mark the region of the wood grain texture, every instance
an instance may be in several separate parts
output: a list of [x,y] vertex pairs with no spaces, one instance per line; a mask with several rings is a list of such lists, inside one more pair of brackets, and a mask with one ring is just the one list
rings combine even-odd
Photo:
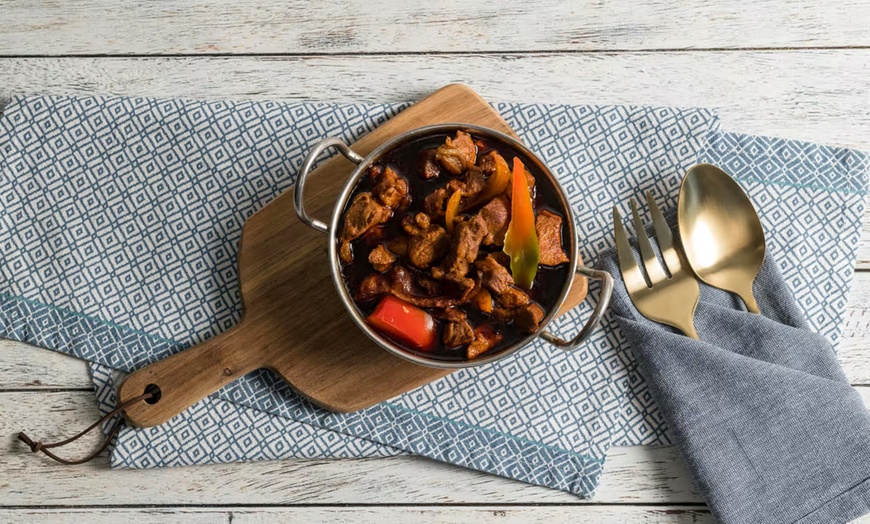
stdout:
[[[539,487],[418,457],[403,457],[343,460],[291,460],[143,470],[109,470],[105,456],[82,466],[66,467],[30,453],[28,448],[12,438],[21,429],[33,436],[49,441],[67,436],[94,421],[98,415],[91,393],[84,392],[0,392],[0,433],[7,439],[0,456],[0,506],[83,505],[139,505],[236,504],[429,504],[567,503],[576,504],[632,502],[661,503],[701,503],[674,448],[615,448],[608,460],[607,473],[592,503],[563,492]],[[62,449],[63,454],[80,456],[95,448],[99,439],[95,434]]]
[[853,384],[870,385],[870,272],[859,272],[855,274],[848,310],[845,316],[844,331],[838,354],[840,362]]
[[390,0],[347,0],[340,2],[319,2],[315,0],[266,0],[253,2],[190,0],[183,2],[141,2],[134,0],[72,0],[61,2],[7,0],[3,3],[4,29],[0,33],[0,54],[71,54],[340,53],[458,52],[481,51],[581,51],[698,48],[725,48],[870,45],[866,22],[870,17],[870,4],[861,0],[849,0],[821,5],[811,0],[764,0],[745,7],[723,0],[608,2],[543,0],[532,3],[513,0],[494,5],[481,0],[458,2],[397,2]]
[[42,58],[0,59],[0,99],[17,94],[107,94],[164,97],[255,99],[400,102],[418,100],[440,86],[455,82],[465,83],[491,102],[504,100],[584,104],[631,104],[718,107],[725,130],[809,140],[870,150],[870,99],[867,95],[867,80],[870,76],[870,49],[833,51],[762,51],[563,54],[439,56],[403,56],[252,58]]
[[[46,441],[62,438],[93,422],[99,416],[90,392],[0,392],[0,434],[8,438],[0,451],[0,507],[56,505],[71,506],[187,505],[192,504],[371,504],[531,504],[546,503],[590,505],[628,503],[659,504],[703,504],[675,448],[640,447],[611,448],[596,498],[587,501],[563,492],[535,486],[418,457],[402,457],[342,460],[290,460],[142,470],[110,470],[105,456],[83,466],[70,467],[57,464],[40,455],[35,456],[12,436],[21,430]],[[92,435],[63,449],[64,455],[81,456],[96,447],[100,437]],[[857,388],[870,408],[870,387]]]
[[[292,190],[286,191],[246,221],[243,228],[239,251],[239,277],[244,306],[242,321],[232,329],[198,345],[132,373],[119,390],[122,403],[141,395],[154,384],[163,392],[156,402],[139,402],[125,409],[127,419],[140,427],[159,425],[228,383],[264,366],[277,372],[305,398],[332,411],[351,412],[369,407],[449,374],[453,370],[439,369],[414,364],[390,353],[359,332],[334,289],[329,258],[325,255],[327,236],[303,224],[296,216]],[[502,118],[478,95],[463,85],[451,85],[438,90],[361,138],[350,147],[364,157],[386,141],[421,126],[449,122],[471,123],[513,134]],[[305,206],[309,213],[326,220],[333,215],[337,198],[356,166],[338,155],[311,173],[306,183]],[[577,306],[586,295],[586,279],[577,277],[562,307],[563,312]]]
[[711,524],[715,521],[705,506],[618,506],[614,507],[566,506],[520,507],[513,506],[452,507],[434,506],[394,507],[353,506],[336,508],[311,507],[179,508],[129,509],[48,509],[0,510],[0,522],[25,522],[29,524],[55,523],[59,521],[71,524],[108,524],[134,521],[138,524],[162,524],[182,520],[188,523],[262,524],[279,522],[302,523],[365,524],[465,524],[471,522],[478,524],[549,524],[566,521],[576,524],[598,524],[602,522],[611,522],[631,524]]
[[11,340],[0,339],[0,391],[14,389],[93,389],[93,384],[88,375],[86,362],[59,352],[49,351]]
[[[866,271],[870,270],[870,198],[869,196],[865,203],[865,214],[864,221],[862,225],[862,229],[861,238],[857,247],[856,262],[856,270],[861,271]],[[865,149],[870,153],[870,148]]]

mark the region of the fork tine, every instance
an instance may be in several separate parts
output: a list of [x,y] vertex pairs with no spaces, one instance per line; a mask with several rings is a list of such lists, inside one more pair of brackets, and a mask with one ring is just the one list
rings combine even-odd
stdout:
[[641,219],[634,199],[629,200],[634,222],[637,239],[644,267],[649,277],[651,285],[657,282],[665,281],[667,277],[652,248],[644,225]]
[[629,243],[627,234],[622,223],[622,218],[614,205],[613,210],[614,232],[616,243],[617,255],[621,272],[627,289],[630,290],[637,289],[648,286],[637,264],[631,247]]
[[674,247],[674,241],[673,234],[654,199],[651,191],[647,191],[646,195],[654,228],[661,252],[667,268],[672,275],[681,270],[682,266],[680,262],[679,256]]

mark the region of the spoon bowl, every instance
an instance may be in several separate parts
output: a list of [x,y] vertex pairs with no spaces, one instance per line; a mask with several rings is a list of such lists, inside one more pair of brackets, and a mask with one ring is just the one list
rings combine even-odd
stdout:
[[717,167],[709,164],[698,164],[688,171],[681,185],[678,204],[678,227],[681,241],[690,267],[699,279],[709,285],[737,294],[745,302],[748,312],[760,313],[752,291],[752,285],[765,257],[765,237],[760,221],[754,207],[746,194],[733,178]]

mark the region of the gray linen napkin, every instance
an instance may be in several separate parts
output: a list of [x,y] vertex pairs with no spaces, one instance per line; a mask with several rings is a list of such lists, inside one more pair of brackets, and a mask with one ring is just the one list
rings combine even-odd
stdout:
[[725,523],[817,523],[847,522],[870,511],[870,418],[859,394],[849,385],[829,342],[809,330],[771,255],[767,257],[753,287],[762,315],[749,314],[737,296],[701,284],[701,297],[694,319],[701,341],[695,341],[642,316],[631,302],[619,272],[615,253],[611,250],[600,257],[597,266],[612,273],[616,282],[611,309],[673,433],[675,442],[715,517]]

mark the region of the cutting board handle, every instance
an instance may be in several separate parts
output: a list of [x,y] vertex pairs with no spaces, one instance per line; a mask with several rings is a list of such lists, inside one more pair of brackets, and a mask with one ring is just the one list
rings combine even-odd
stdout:
[[139,402],[125,409],[127,420],[138,427],[148,427],[162,424],[225,385],[260,367],[256,361],[246,356],[244,337],[244,330],[241,324],[232,329],[169,357],[149,365],[132,373],[121,386],[119,403],[143,394],[146,390],[159,393],[155,399]]

